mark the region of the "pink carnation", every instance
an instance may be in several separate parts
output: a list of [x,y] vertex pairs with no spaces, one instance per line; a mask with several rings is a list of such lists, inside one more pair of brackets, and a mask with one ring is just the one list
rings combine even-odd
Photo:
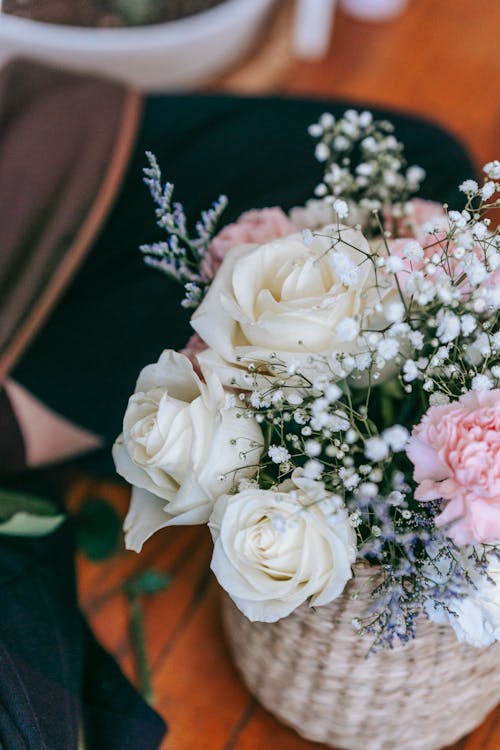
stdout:
[[194,333],[188,341],[185,347],[179,352],[186,356],[190,361],[195,371],[199,376],[201,374],[197,358],[197,354],[207,349],[207,345],[198,334]]
[[407,202],[405,214],[402,218],[394,218],[389,208],[384,214],[384,228],[393,233],[400,238],[415,238],[420,241],[424,239],[429,233],[426,228],[432,226],[432,229],[444,230],[448,228],[448,223],[447,216],[442,204],[433,201],[416,198]]
[[414,478],[419,485],[414,496],[421,501],[441,499],[447,502],[437,521],[439,526],[451,524],[448,533],[457,545],[462,545],[477,542],[498,542],[500,538],[500,388],[488,391],[469,392],[453,403],[431,407],[413,431],[406,451],[414,466]]
[[279,207],[256,209],[245,212],[239,217],[237,221],[226,226],[214,237],[209,247],[209,251],[215,272],[218,269],[228,251],[241,244],[250,243],[264,243],[274,239],[292,234],[300,230]]
[[409,201],[407,205],[407,215],[401,221],[398,228],[399,235],[403,237],[414,237],[419,240],[423,240],[429,233],[424,229],[425,225],[432,225],[440,230],[447,229],[448,225],[447,216],[441,203],[416,198]]

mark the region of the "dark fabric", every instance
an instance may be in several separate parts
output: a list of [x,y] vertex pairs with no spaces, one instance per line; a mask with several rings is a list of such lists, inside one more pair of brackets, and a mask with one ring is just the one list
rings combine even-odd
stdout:
[[73,543],[70,527],[66,524],[57,531],[44,539],[0,538],[0,750],[77,750],[79,725],[85,726],[87,750],[151,750],[158,746],[164,731],[163,721],[143,702],[122,674],[115,662],[95,641],[77,607],[73,558]]
[[[166,179],[176,183],[176,198],[184,202],[188,215],[194,219],[222,192],[231,198],[224,222],[231,221],[247,208],[279,205],[288,208],[310,198],[323,169],[313,158],[313,142],[306,129],[325,109],[339,115],[348,105],[336,102],[194,96],[153,97],[147,102],[142,129],[119,199],[86,264],[58,308],[14,373],[14,377],[53,408],[111,441],[120,432],[123,413],[140,368],[156,359],[164,348],[182,348],[190,334],[187,312],[180,309],[181,291],[173,281],[144,265],[138,246],[163,236],[155,227],[153,205],[141,178],[147,148],[157,155]],[[421,164],[428,172],[421,196],[462,205],[455,186],[475,172],[464,150],[450,135],[424,120],[383,112],[395,122],[397,136],[406,144],[409,163]],[[113,472],[109,459],[104,468]]]
[[8,471],[15,472],[19,471],[25,467],[25,449],[23,437],[9,399],[7,393],[0,386],[0,476]]
[[20,337],[27,341],[32,336],[85,254],[77,241],[85,220],[91,211],[108,174],[115,169],[115,145],[121,132],[129,95],[123,87],[113,83],[54,70],[26,61],[14,61],[0,71],[0,382],[14,356],[13,349],[20,349]]

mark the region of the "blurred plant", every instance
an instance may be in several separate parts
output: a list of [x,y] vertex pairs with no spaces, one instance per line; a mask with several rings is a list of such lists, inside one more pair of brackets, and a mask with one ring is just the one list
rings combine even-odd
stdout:
[[34,495],[9,489],[0,488],[0,534],[10,536],[40,537],[50,534],[58,528],[65,518],[54,501]]
[[115,11],[119,12],[128,24],[132,26],[146,23],[154,18],[158,3],[157,0],[110,0],[110,4]]
[[122,521],[114,508],[108,501],[98,498],[89,498],[81,506],[73,518],[73,522],[78,546],[81,552],[89,559],[93,561],[101,561],[114,555],[120,546]]
[[137,671],[140,692],[144,698],[150,705],[154,704],[154,693],[152,683],[150,666],[148,660],[144,630],[143,617],[141,602],[141,597],[153,595],[162,591],[171,583],[172,578],[170,574],[150,569],[139,573],[127,580],[123,586],[123,591],[127,601],[129,617],[129,633]]

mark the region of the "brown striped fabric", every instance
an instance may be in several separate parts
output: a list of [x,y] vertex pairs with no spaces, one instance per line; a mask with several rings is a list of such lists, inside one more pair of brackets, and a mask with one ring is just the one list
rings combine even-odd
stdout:
[[46,319],[60,295],[82,263],[118,191],[133,144],[140,114],[139,96],[114,83],[53,70],[24,61],[15,61],[0,72],[0,383]]

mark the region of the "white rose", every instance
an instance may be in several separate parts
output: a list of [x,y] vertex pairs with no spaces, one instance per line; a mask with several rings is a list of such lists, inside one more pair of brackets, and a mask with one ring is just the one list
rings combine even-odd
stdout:
[[375,305],[396,292],[390,284],[377,290],[373,265],[367,257],[370,251],[367,241],[359,231],[342,227],[326,227],[307,245],[299,233],[260,245],[252,244],[238,246],[227,254],[204,300],[192,318],[192,326],[214,353],[203,353],[200,358],[218,372],[224,383],[233,381],[243,387],[248,386],[242,374],[252,361],[265,362],[271,372],[277,374],[289,365],[302,374],[317,371],[318,363],[311,355],[329,356],[334,353],[357,352],[357,341],[346,342],[338,333],[339,324],[348,317],[361,321],[371,314]]
[[334,502],[335,498],[327,496],[321,483],[295,477],[293,488],[283,487],[283,491],[277,491],[248,488],[234,495],[225,495],[216,502],[209,524],[214,540],[214,551],[211,566],[219,582],[246,617],[253,621],[273,622],[285,617],[307,600],[312,607],[329,603],[341,594],[352,575],[351,566],[356,556],[356,538],[345,511]]
[[253,475],[263,448],[262,432],[253,418],[240,416],[241,410],[226,407],[226,395],[219,381],[210,373],[205,374],[207,382],[202,382],[186,357],[168,349],[161,356],[158,362],[142,370],[124,416],[123,429],[113,448],[113,455],[118,473],[141,491],[134,492],[130,511],[126,521],[128,547],[139,552],[145,540],[158,529],[172,524],[195,524],[208,522],[215,498],[231,490],[239,479]]
[[471,574],[474,584],[471,588],[471,595],[445,603],[449,611],[434,603],[429,603],[427,609],[428,616],[433,621],[439,624],[448,624],[453,628],[459,640],[476,647],[487,647],[496,641],[500,641],[500,560],[492,556],[488,568],[488,575],[491,581],[471,569]]

